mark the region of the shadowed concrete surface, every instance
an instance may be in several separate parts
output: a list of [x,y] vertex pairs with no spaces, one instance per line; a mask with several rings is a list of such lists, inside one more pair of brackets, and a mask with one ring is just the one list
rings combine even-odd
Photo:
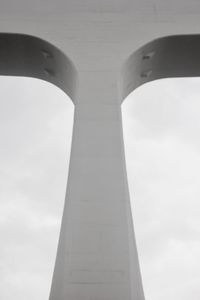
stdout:
[[[152,80],[168,77],[199,76],[198,56],[200,45],[198,33],[200,29],[200,4],[196,1],[176,1],[118,0],[99,1],[85,0],[34,1],[30,2],[22,0],[12,1],[0,1],[0,27],[4,35],[0,35],[1,74],[38,77],[51,82],[63,89],[72,99],[75,104],[75,116],[70,166],[65,204],[57,255],[50,296],[50,300],[144,300],[141,278],[132,221],[126,174],[121,118],[121,101],[133,90],[140,85]],[[185,34],[185,36],[163,38],[161,37]],[[12,33],[15,35],[8,35],[4,33]]]

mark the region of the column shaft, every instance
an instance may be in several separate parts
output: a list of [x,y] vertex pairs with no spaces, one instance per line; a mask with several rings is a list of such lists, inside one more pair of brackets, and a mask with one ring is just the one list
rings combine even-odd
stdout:
[[[75,112],[72,147],[67,190],[56,262],[53,279],[50,300],[144,300],[132,223],[125,165],[121,116],[121,108],[117,99],[116,90],[111,94],[113,84],[108,92],[111,98],[107,101],[92,101],[91,95],[96,92],[89,93],[90,87],[84,86],[81,96],[88,101],[78,101],[75,108]],[[99,94],[95,97],[100,98],[106,92],[99,87]]]

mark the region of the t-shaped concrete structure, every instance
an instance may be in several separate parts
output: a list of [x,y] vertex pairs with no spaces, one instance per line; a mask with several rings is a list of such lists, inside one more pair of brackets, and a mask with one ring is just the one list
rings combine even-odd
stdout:
[[144,296],[133,229],[126,173],[121,118],[121,103],[125,97],[137,87],[149,81],[161,78],[171,77],[200,76],[200,35],[200,2],[193,0],[82,0],[37,0],[33,1],[21,0],[0,0],[0,29],[2,33],[0,37],[0,74],[36,77],[57,85],[70,96],[75,105],[75,113],[71,157],[67,191],[57,256],[49,300],[144,300]]

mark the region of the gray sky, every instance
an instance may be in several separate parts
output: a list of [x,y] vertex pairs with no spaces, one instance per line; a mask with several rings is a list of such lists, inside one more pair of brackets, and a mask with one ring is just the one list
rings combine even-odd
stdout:
[[[128,178],[139,254],[146,300],[200,300],[200,206],[199,202],[200,194],[199,184],[200,180],[200,112],[199,79],[177,79],[175,80],[162,80],[146,84],[130,95],[123,105],[123,119]],[[1,77],[0,124],[1,145],[0,150],[0,233],[1,237],[0,258],[0,300],[48,300],[49,291],[56,252],[57,242],[66,186],[73,119],[73,105],[63,92],[54,86],[42,81],[30,79]]]
[[200,262],[199,258],[200,248],[200,190],[199,186],[200,178],[200,112],[199,79],[179,79],[169,80],[165,79],[147,84],[130,95],[124,104],[123,111],[124,129],[129,183],[135,227],[145,292],[147,300],[186,300],[191,299],[200,300]]

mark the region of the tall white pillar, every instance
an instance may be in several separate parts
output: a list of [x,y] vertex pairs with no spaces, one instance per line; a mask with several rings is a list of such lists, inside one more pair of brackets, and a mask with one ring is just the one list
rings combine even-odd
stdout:
[[50,297],[50,300],[144,300],[132,222],[126,172],[121,117],[121,110],[116,79],[112,74],[91,72],[93,73],[84,73],[80,80],[77,101],[75,107],[75,112],[71,158],[65,205],[61,228],[60,238]]

